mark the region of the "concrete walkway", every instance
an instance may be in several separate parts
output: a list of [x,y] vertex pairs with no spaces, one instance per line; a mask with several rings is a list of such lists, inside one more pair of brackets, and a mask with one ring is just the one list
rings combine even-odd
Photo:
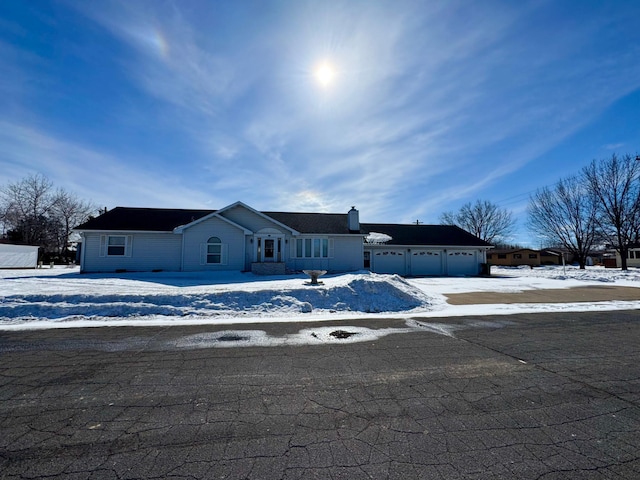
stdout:
[[640,300],[640,288],[603,285],[605,286],[591,286],[562,289],[546,289],[528,290],[516,293],[502,292],[475,292],[455,294],[445,294],[450,305],[497,304],[532,303],[563,303],[586,302],[615,301],[633,301]]

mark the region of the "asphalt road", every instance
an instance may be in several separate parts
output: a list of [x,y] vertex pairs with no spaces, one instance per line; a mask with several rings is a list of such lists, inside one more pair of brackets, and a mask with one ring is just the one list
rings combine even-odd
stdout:
[[[157,328],[99,328],[0,333],[0,478],[95,479],[153,478],[300,479],[636,479],[640,477],[640,311],[625,312],[542,314],[486,318],[429,319],[423,328],[407,329],[400,320],[367,320],[329,323],[336,332],[334,343],[294,346],[244,347],[244,333],[210,326]],[[325,323],[252,325],[240,328],[263,330],[268,338],[282,338],[303,329],[327,327]],[[377,329],[398,328],[397,332],[353,344],[354,325]]]

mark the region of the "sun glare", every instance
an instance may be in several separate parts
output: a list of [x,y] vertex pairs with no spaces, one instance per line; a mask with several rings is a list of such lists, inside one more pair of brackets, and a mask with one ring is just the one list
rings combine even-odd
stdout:
[[336,74],[335,70],[331,65],[327,63],[323,63],[315,69],[314,75],[319,84],[325,87],[331,84],[334,80]]

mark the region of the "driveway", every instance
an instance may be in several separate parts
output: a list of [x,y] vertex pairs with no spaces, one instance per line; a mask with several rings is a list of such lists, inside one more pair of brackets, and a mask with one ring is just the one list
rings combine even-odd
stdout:
[[561,289],[533,289],[520,292],[476,292],[453,294],[445,294],[450,305],[498,304],[533,303],[563,303],[586,302],[617,301],[635,301],[640,300],[640,288],[608,285],[590,286]]
[[[309,329],[331,327],[337,334],[331,344],[243,348],[243,331],[207,326],[156,328],[97,328],[0,333],[0,478],[97,479],[153,478],[300,479],[492,479],[579,479],[640,478],[640,314],[633,312],[547,314],[424,320],[424,329],[407,329],[401,320],[359,320],[303,325]],[[298,324],[259,325],[266,338],[287,338],[303,327]],[[397,332],[360,342],[346,334],[356,332],[356,326],[383,331],[393,327]]]

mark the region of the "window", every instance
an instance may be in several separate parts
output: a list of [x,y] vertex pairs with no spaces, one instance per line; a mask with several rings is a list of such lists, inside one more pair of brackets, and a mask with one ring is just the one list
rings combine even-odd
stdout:
[[487,259],[489,259],[487,260],[492,259],[492,254],[487,254]]
[[506,259],[506,254],[498,254],[498,259]]
[[228,256],[228,245],[223,243],[219,237],[214,236],[207,239],[206,243],[202,243],[200,246],[200,265],[209,265],[213,266],[220,265],[226,265]]
[[132,250],[132,235],[102,235],[100,238],[100,256],[103,257],[130,257]]
[[515,254],[513,255],[514,259],[520,259],[522,258],[522,254]]
[[529,259],[537,259],[538,257],[539,256],[535,253],[530,253],[529,255]]
[[329,258],[329,239],[323,238],[306,238],[304,239],[295,239],[295,258]]
[[124,256],[126,248],[126,236],[109,236],[108,239],[107,256]]
[[207,242],[207,249],[206,264],[222,264],[222,245],[221,240],[217,237],[210,237]]

